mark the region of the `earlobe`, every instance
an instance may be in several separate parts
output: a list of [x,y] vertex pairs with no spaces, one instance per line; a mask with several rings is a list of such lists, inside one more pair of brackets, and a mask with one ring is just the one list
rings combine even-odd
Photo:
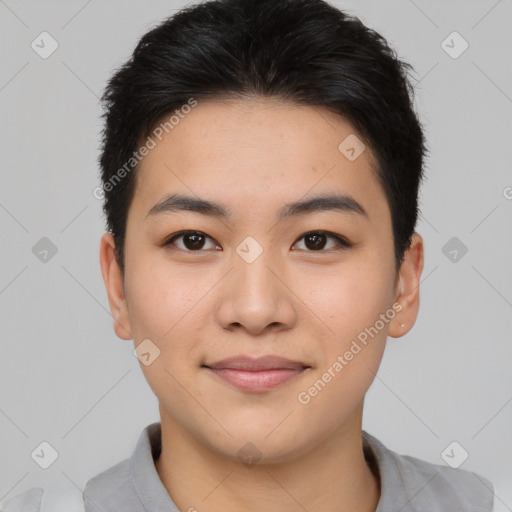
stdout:
[[108,297],[111,313],[114,320],[114,331],[119,338],[126,340],[131,340],[132,336],[131,329],[124,290],[123,277],[115,255],[115,242],[112,233],[108,232],[102,236],[100,244],[100,263],[102,274]]
[[402,307],[390,323],[388,335],[395,338],[400,337],[410,331],[416,320],[419,308],[420,279],[423,268],[424,259],[422,238],[418,233],[414,233],[412,237],[410,247],[406,252],[399,270],[399,276],[396,289],[395,303],[399,303]]

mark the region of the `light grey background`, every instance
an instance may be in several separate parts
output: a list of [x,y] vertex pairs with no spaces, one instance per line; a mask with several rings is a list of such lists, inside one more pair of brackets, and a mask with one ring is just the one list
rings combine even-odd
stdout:
[[[35,486],[51,489],[83,488],[89,478],[129,456],[144,426],[159,419],[156,401],[133,354],[133,344],[115,337],[99,265],[99,240],[104,231],[101,204],[91,193],[99,184],[97,160],[101,127],[99,97],[112,71],[129,57],[139,38],[155,24],[185,4],[177,1],[26,1],[0,0],[0,173],[0,226],[1,232],[0,301],[2,344],[0,363],[0,502]],[[417,71],[417,105],[431,149],[421,200],[423,214],[417,230],[424,237],[426,250],[419,319],[411,332],[399,340],[390,338],[382,366],[366,400],[364,428],[395,451],[444,465],[440,453],[455,440],[470,454],[462,466],[489,478],[497,486],[498,510],[512,510],[512,338],[512,187],[512,136],[511,1],[367,0],[334,2],[380,32]],[[59,452],[58,460],[45,471],[31,459],[31,452],[44,440]],[[30,46],[42,31],[48,31],[60,46],[48,59],[42,59]],[[470,44],[459,58],[449,56],[440,44],[455,30]],[[57,253],[44,264],[31,251],[40,238],[47,237],[57,246]],[[455,263],[442,253],[442,248],[454,236],[467,246],[468,252]]]

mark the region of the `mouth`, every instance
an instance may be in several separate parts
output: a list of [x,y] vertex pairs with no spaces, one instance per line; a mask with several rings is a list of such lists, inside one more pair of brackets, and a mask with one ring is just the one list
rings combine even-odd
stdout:
[[308,370],[311,366],[304,363],[276,356],[266,356],[257,358],[253,358],[246,356],[239,356],[208,364],[204,364],[201,366],[217,377],[240,390],[255,393],[268,391],[284,384]]

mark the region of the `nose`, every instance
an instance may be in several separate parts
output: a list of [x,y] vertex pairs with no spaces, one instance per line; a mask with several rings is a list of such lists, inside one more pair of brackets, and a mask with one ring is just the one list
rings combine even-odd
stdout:
[[245,261],[236,254],[234,260],[234,268],[229,272],[224,281],[217,310],[217,321],[223,328],[232,331],[244,329],[252,335],[260,335],[266,331],[275,332],[292,328],[297,318],[297,314],[294,304],[294,295],[284,273],[272,259],[266,256],[264,251],[252,264]]

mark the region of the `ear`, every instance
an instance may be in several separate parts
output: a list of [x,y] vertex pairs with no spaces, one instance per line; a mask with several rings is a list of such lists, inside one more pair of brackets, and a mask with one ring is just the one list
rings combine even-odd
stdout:
[[108,297],[110,308],[114,321],[114,331],[119,338],[126,340],[132,339],[131,328],[124,289],[123,277],[115,255],[115,244],[112,232],[108,232],[102,236],[100,244],[100,261],[101,269]]
[[403,261],[400,266],[396,287],[395,296],[395,302],[400,304],[401,308],[390,322],[389,336],[396,338],[400,337],[409,332],[416,320],[419,308],[419,291],[420,279],[423,268],[424,261],[423,242],[422,237],[417,233],[413,233],[409,249],[405,252]]

